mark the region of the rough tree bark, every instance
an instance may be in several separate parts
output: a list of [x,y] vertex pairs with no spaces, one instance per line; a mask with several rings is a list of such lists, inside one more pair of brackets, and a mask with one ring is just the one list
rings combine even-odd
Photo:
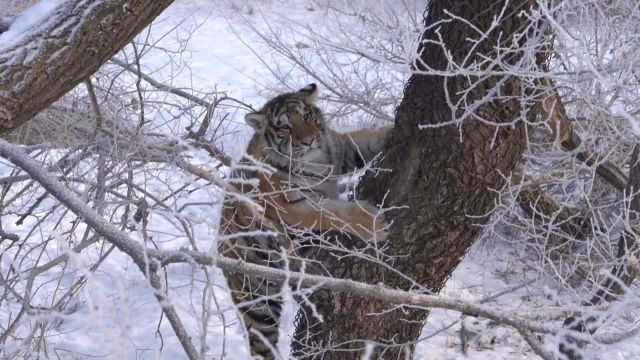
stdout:
[[[529,95],[524,83],[516,76],[496,75],[481,79],[476,76],[460,76],[450,77],[414,74],[407,83],[403,100],[397,109],[395,125],[381,167],[393,171],[375,176],[365,176],[359,189],[359,196],[380,204],[386,195],[385,205],[408,206],[406,210],[396,211],[389,216],[395,221],[390,230],[391,243],[388,253],[396,258],[389,264],[435,293],[439,292],[469,248],[479,236],[495,204],[496,191],[521,159],[526,142],[524,121],[516,121],[530,115],[521,105],[522,96]],[[303,307],[298,314],[292,354],[298,358],[359,359],[367,342],[377,345],[373,358],[396,359],[413,353],[412,341],[417,340],[428,314],[425,310],[407,308],[391,310],[388,304],[347,294],[337,294],[319,290],[310,297],[323,319],[321,323],[311,316],[309,308]],[[529,23],[525,15],[536,1],[520,0],[489,2],[480,0],[455,1],[451,0],[433,0],[428,7],[425,20],[427,28],[423,35],[416,66],[418,70],[428,67],[435,70],[448,70],[451,65],[441,47],[433,43],[441,38],[453,60],[459,65],[466,66],[496,57],[496,46],[523,46],[527,36],[520,36]],[[413,285],[389,271],[365,261],[353,258],[337,258],[329,255],[321,260],[335,277],[355,279],[372,284],[383,283],[387,286],[408,289]],[[472,104],[497,88],[500,92],[465,118],[462,126],[452,125],[419,130],[420,124],[439,124],[461,116],[465,108],[461,106],[455,114],[447,103],[447,93],[454,103],[466,96],[465,104]],[[469,39],[479,39],[479,34],[463,21],[451,19],[450,13],[467,20],[477,28],[486,31],[502,11],[504,15],[498,26],[474,48]],[[512,64],[522,59],[522,53],[517,51],[502,59],[503,63]],[[478,117],[501,125],[515,121],[513,126],[495,126],[477,120]],[[493,63],[486,63],[484,70],[501,70]]]
[[0,135],[5,134],[23,124],[96,71],[104,63],[128,43],[174,0],[139,0],[135,1],[115,0],[73,0],[64,2],[47,19],[52,19],[34,27],[29,34],[24,35],[24,41],[5,47],[0,43],[0,122]]

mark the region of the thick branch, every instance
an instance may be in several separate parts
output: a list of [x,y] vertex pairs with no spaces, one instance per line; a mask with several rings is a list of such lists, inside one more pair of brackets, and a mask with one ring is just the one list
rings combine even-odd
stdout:
[[584,238],[590,227],[589,220],[573,214],[566,208],[561,207],[537,185],[524,188],[520,191],[516,199],[521,207],[527,215],[534,219],[542,221],[544,223],[549,223],[552,216],[553,218],[553,224],[558,226],[569,236],[573,238]]
[[547,325],[509,314],[507,311],[497,310],[485,305],[478,304],[460,299],[437,295],[419,294],[351,280],[330,278],[324,276],[300,273],[249,263],[239,260],[197,252],[187,252],[181,251],[160,253],[154,250],[147,250],[155,255],[159,256],[163,264],[190,262],[191,261],[201,265],[214,266],[227,271],[236,272],[259,278],[281,281],[287,281],[294,285],[302,287],[312,287],[329,290],[336,292],[343,292],[361,296],[365,298],[378,300],[388,303],[415,307],[448,309],[474,316],[483,317],[494,320],[500,323],[537,332],[555,334],[560,328]]
[[[596,167],[596,173],[619,191],[622,192],[625,190],[628,180],[624,173],[614,164],[608,161],[600,163]],[[576,158],[581,161],[590,166],[593,166],[598,161],[599,156],[586,150],[576,153]],[[570,138],[562,143],[562,145],[565,150],[572,151],[578,149],[582,141],[576,133],[572,131]]]
[[[575,133],[563,103],[559,95],[555,89],[554,83],[547,78],[543,85],[547,87],[547,95],[542,101],[540,109],[542,116],[550,122],[554,139],[560,143],[565,150],[569,151],[573,151],[578,149],[582,141],[577,133]],[[613,186],[620,192],[624,191],[627,183],[627,178],[623,172],[614,164],[608,161],[597,164],[596,173]],[[595,165],[599,158],[598,154],[594,154],[585,150],[576,153],[576,158],[589,166]]]
[[[525,213],[533,219],[549,226],[558,226],[567,237],[559,240],[554,234],[554,240],[550,245],[554,248],[567,242],[563,239],[586,239],[590,234],[591,228],[590,219],[571,212],[568,208],[559,206],[549,195],[545,194],[541,187],[537,185],[524,188],[518,193],[516,200]],[[547,89],[547,93],[540,105],[539,110],[544,118],[550,122],[554,138],[566,151],[573,151],[578,149],[581,143],[581,139],[573,130],[572,125],[565,108],[553,82],[547,79],[543,84]],[[596,165],[596,173],[604,180],[621,192],[624,192],[628,181],[624,173],[615,165],[607,161]],[[598,160],[599,156],[585,150],[576,153],[576,158],[589,166],[595,165]]]
[[0,134],[4,134],[23,124],[97,70],[105,62],[128,43],[170,4],[173,0],[142,0],[136,1],[114,0],[72,0],[64,2],[41,24],[30,29],[30,33],[22,36],[25,40],[4,47],[0,53]]

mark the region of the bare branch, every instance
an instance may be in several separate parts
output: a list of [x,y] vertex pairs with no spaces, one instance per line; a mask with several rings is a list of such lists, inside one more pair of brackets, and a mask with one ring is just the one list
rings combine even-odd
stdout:
[[460,299],[436,295],[419,294],[406,291],[388,288],[382,285],[372,285],[354,280],[329,278],[324,276],[300,273],[250,263],[229,258],[201,253],[184,251],[176,251],[172,252],[155,252],[164,265],[173,263],[192,262],[198,264],[218,267],[224,270],[271,280],[288,281],[295,285],[348,293],[370,299],[374,299],[393,304],[400,304],[413,307],[450,309],[474,316],[488,318],[507,325],[523,328],[535,332],[554,334],[561,329],[555,326],[551,326],[517,317],[505,311],[496,310],[488,306]]
[[145,249],[126,234],[107,221],[94,210],[89,207],[76,195],[56,179],[47,173],[43,167],[18,148],[0,138],[0,155],[8,159],[26,172],[53,196],[77,215],[83,218],[85,222],[106,239],[131,258],[142,272],[146,274],[151,284],[156,290],[155,295],[163,311],[169,320],[186,353],[190,359],[198,359],[199,355],[180,319],[176,311],[164,294],[161,281],[157,273],[158,265],[154,262],[150,262]]

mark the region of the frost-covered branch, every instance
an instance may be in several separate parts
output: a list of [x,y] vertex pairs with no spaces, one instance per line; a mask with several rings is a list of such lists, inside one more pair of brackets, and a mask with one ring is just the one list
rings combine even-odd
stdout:
[[57,199],[79,216],[98,233],[133,259],[140,269],[148,275],[152,284],[158,291],[156,295],[190,357],[197,358],[197,352],[191,343],[190,339],[173,308],[161,292],[161,285],[156,274],[159,266],[179,262],[193,262],[204,265],[215,266],[227,271],[237,272],[266,279],[282,281],[287,280],[299,286],[320,288],[340,292],[346,292],[364,297],[412,307],[435,308],[449,309],[476,316],[488,318],[503,324],[537,333],[557,334],[560,328],[556,326],[550,325],[520,317],[509,311],[495,309],[488,306],[456,298],[448,298],[444,296],[421,294],[388,288],[380,285],[372,285],[346,279],[335,279],[322,276],[292,272],[248,263],[238,260],[197,252],[175,251],[160,251],[144,247],[107,221],[91,208],[75,194],[47,172],[44,168],[14,145],[0,139],[0,155],[8,159],[28,173]]
[[[287,226],[287,233],[299,237],[293,247],[313,243],[319,253],[287,253],[308,266],[304,272],[281,272],[214,255],[217,242],[226,240],[218,220],[225,195],[238,201],[232,206],[262,221],[265,214],[253,194],[241,195],[229,180],[248,134],[241,120],[248,105],[312,81],[323,84],[320,105],[334,129],[344,131],[387,123],[399,103],[422,28],[423,2],[387,0],[354,3],[325,0],[310,2],[306,11],[298,2],[272,3],[260,11],[258,2],[234,1],[254,8],[240,15],[216,2],[216,12],[210,2],[181,2],[171,9],[84,82],[92,87],[78,86],[5,138],[23,150],[105,221],[124,233],[156,273],[131,267],[131,259],[89,225],[83,213],[76,215],[22,169],[0,158],[0,245],[0,314],[0,357],[16,358],[61,349],[82,357],[105,353],[121,359],[142,347],[164,354],[181,349],[164,311],[148,305],[156,292],[169,297],[177,313],[166,314],[181,319],[201,357],[242,357],[242,336],[233,307],[219,269],[284,283],[284,277],[301,281],[254,302],[281,299],[286,306],[309,305],[317,294],[343,294],[357,287],[363,304],[338,316],[331,315],[348,308],[350,301],[314,303],[313,315],[329,310],[323,320],[354,324],[342,342],[332,326],[330,342],[316,342],[304,350],[304,358],[334,353],[339,357],[362,348],[386,351],[416,347],[415,358],[448,344],[447,354],[462,359],[455,328],[459,312],[470,311],[463,324],[469,348],[499,359],[505,351],[531,357],[530,349],[543,358],[556,358],[559,343],[587,343],[585,352],[620,353],[630,359],[639,353],[632,336],[637,336],[638,280],[629,284],[638,268],[633,246],[622,257],[615,253],[637,234],[631,201],[638,193],[627,189],[631,150],[638,141],[627,117],[640,115],[637,75],[640,11],[633,0],[536,2],[550,18],[552,57],[545,72],[508,65],[508,56],[537,52],[539,38],[515,53],[510,41],[494,49],[496,54],[470,62],[454,61],[445,69],[424,69],[428,76],[465,79],[473,90],[492,77],[518,76],[539,87],[535,94],[525,93],[515,99],[524,108],[541,101],[535,121],[527,121],[527,148],[516,172],[492,172],[474,179],[502,176],[508,184],[490,190],[500,194],[484,231],[485,236],[467,254],[439,297],[425,297],[429,285],[412,274],[418,263],[438,251],[417,255],[433,236],[424,236],[414,247],[403,245],[400,252],[389,252],[389,244],[361,247]],[[467,114],[490,101],[499,106],[514,99],[497,84],[475,99],[469,91],[447,93],[453,113]],[[416,321],[403,321],[398,330],[372,340],[360,331],[368,321],[383,326],[410,313],[444,306],[448,311],[431,310],[431,320],[424,328]],[[228,32],[217,10],[231,14],[229,23],[260,58],[235,60],[241,46],[233,42],[225,43],[223,55],[210,56],[216,48],[212,35]],[[596,336],[561,327],[563,320],[577,313],[581,321],[595,315],[600,321]],[[354,273],[312,277],[343,266],[355,257],[363,261],[364,282],[348,283]],[[68,339],[83,341],[90,335],[67,329],[78,322],[101,336],[83,356],[75,345],[59,346]],[[235,76],[230,93],[221,59],[239,68],[249,64],[251,81]],[[435,192],[473,170],[449,171],[434,192],[408,187],[412,197]],[[0,48],[32,41],[15,32],[26,24],[20,19],[0,42]],[[510,295],[487,301],[483,315],[470,309],[517,283],[523,285]],[[435,144],[441,137],[428,134],[445,130],[437,123],[437,129],[407,131]],[[464,41],[473,48],[486,38],[488,26]],[[284,340],[295,309],[283,314],[280,330]],[[405,341],[396,336],[412,326],[423,335]],[[469,143],[477,151],[483,147],[457,139],[441,143],[439,150]],[[500,322],[501,316],[534,326],[537,331]],[[427,177],[437,176],[435,160],[419,170]],[[437,86],[417,103],[432,101],[444,88]],[[373,280],[376,266],[396,275]],[[592,306],[593,295],[617,300]],[[440,223],[415,221],[417,231]],[[51,25],[58,17],[52,16],[30,30]],[[442,261],[425,261],[425,269],[442,267]],[[434,200],[406,209],[408,216]],[[237,233],[238,237],[263,235],[262,231]],[[393,295],[404,281],[411,290]],[[103,293],[116,294],[117,300],[99,298]],[[286,359],[287,341],[277,347]],[[401,265],[407,256],[414,256],[408,267]],[[0,28],[15,18],[0,18]],[[49,6],[63,3],[58,0],[43,0]],[[465,21],[454,13],[450,22]],[[451,116],[451,124],[467,123]],[[8,59],[0,50],[0,65]],[[371,311],[378,298],[381,307]],[[349,181],[357,184],[358,173]]]
[[75,194],[54,177],[49,174],[42,166],[17,147],[0,138],[0,156],[6,158],[26,172],[53,196],[82,219],[97,232],[133,260],[141,271],[146,274],[155,291],[155,295],[163,311],[170,322],[186,353],[192,360],[200,357],[178,315],[176,311],[169,301],[164,292],[160,277],[157,273],[158,265],[155,261],[151,261],[145,248],[133,240],[125,233],[107,221]]
[[181,251],[156,253],[163,264],[187,262],[218,267],[224,270],[271,280],[289,281],[294,285],[348,293],[361,296],[365,298],[381,300],[390,304],[397,304],[412,307],[435,308],[448,309],[475,316],[488,318],[504,324],[536,332],[548,334],[556,334],[561,328],[548,325],[519,317],[507,311],[497,310],[488,306],[456,298],[449,298],[445,296],[422,294],[388,288],[381,284],[373,285],[347,279],[337,279],[324,276],[300,273],[248,263],[240,260],[200,253]]
[[[445,91],[446,101],[452,111],[449,123],[458,125],[463,139],[464,125],[470,120],[501,126],[512,126],[522,121],[527,122],[527,149],[518,166],[530,178],[517,180],[517,174],[503,173],[509,184],[494,191],[501,193],[497,208],[485,216],[492,216],[480,248],[495,251],[497,259],[509,263],[507,278],[514,274],[545,280],[527,287],[528,299],[522,306],[530,308],[553,301],[585,314],[594,314],[586,301],[595,294],[612,292],[609,285],[618,283],[627,293],[601,315],[607,319],[602,332],[610,331],[617,326],[631,327],[637,316],[624,317],[637,309],[637,287],[610,278],[610,268],[634,271],[629,260],[616,256],[616,249],[635,222],[629,215],[628,164],[632,146],[637,142],[638,92],[638,30],[640,15],[637,2],[625,0],[606,1],[574,0],[561,2],[535,2],[541,9],[527,16],[544,22],[540,32],[523,31],[517,39],[529,39],[527,44],[505,41],[494,46],[490,55],[471,61],[475,49],[489,38],[501,19],[511,16],[506,5],[486,28],[478,25],[462,45],[447,46],[446,41],[451,32],[442,31],[427,40],[447,57],[447,66],[441,69],[418,62],[421,71],[428,77],[446,77],[446,87],[433,87],[433,95],[413,104],[411,108],[434,106],[435,93]],[[298,19],[266,9],[251,11],[242,16],[262,41],[245,41],[272,75],[270,79],[259,78],[266,91],[292,88],[300,78],[311,78],[323,84],[328,113],[336,123],[365,122],[390,110],[385,105],[401,103],[400,94],[393,91],[402,88],[414,56],[412,43],[399,40],[412,36],[405,16],[396,22],[398,12],[382,10],[399,2],[383,1],[354,5],[328,1],[322,24],[305,24]],[[522,108],[539,103],[524,113],[538,112],[535,117],[502,124],[487,120],[485,112],[477,110],[489,103],[502,104],[512,99],[499,84],[488,88],[478,97],[470,96],[489,79],[503,76],[520,78],[535,91],[521,93],[516,99]],[[436,143],[447,129],[436,115],[428,128],[438,134],[419,134]],[[470,24],[459,14],[470,2],[461,2],[446,21],[428,26],[436,28],[458,21]],[[539,356],[548,357],[537,342],[537,334],[518,328],[519,332]],[[304,356],[333,350],[337,332],[332,329],[331,344],[304,349]],[[549,58],[544,67],[535,70],[526,66],[533,53]],[[328,304],[335,299],[324,297],[327,313],[344,311],[345,301],[334,307]],[[345,326],[348,339],[365,338],[358,327]],[[370,321],[379,329],[390,321],[378,312]],[[443,180],[435,192],[469,171],[465,170]],[[462,269],[449,284],[463,282],[470,275]],[[456,76],[471,84],[467,90],[453,89],[457,83]],[[610,352],[617,348],[591,342],[589,347]],[[435,161],[422,168],[428,176],[434,176]],[[403,143],[414,134],[408,132],[389,146]],[[362,304],[346,311],[347,316],[369,306]],[[455,53],[463,45],[468,51],[457,59]],[[391,348],[399,339],[385,334]],[[509,59],[525,54],[522,62],[509,63]],[[429,241],[425,241],[408,252],[413,255]],[[421,193],[412,186],[406,191],[417,197]],[[412,272],[418,258],[402,271]],[[411,162],[408,156],[401,161],[406,168]],[[405,216],[409,216],[424,204],[418,204]],[[406,237],[402,237],[403,251],[408,247]],[[456,148],[450,141],[442,146]],[[346,266],[341,262],[334,266],[341,269]],[[272,50],[265,56],[264,47]],[[561,322],[565,316],[553,318]]]
[[[112,0],[74,0],[63,2],[49,2],[56,7],[50,12],[28,10],[14,20],[8,30],[0,35],[0,134],[4,134],[15,128],[19,127],[97,70],[100,66],[131,41],[133,37],[151,22],[170,4],[173,0],[148,0],[136,1]],[[23,23],[31,25],[25,29]]]
[[225,270],[241,272],[250,275],[276,280],[289,280],[303,286],[314,286],[335,291],[347,292],[398,304],[425,307],[439,307],[490,318],[503,323],[537,332],[554,333],[559,329],[515,317],[505,312],[497,311],[485,306],[457,299],[449,299],[432,295],[413,294],[409,292],[356,282],[351,280],[333,279],[320,276],[292,273],[282,270],[251,264],[236,260],[199,253],[170,252],[164,253],[145,248],[126,234],[107,221],[69,189],[64,186],[40,165],[17,147],[0,139],[0,155],[8,159],[26,172],[46,189],[58,200],[79,216],[98,233],[123,252],[127,254],[149,278],[164,311],[172,324],[186,351],[190,358],[197,358],[198,354],[174,309],[168,302],[162,292],[162,287],[156,272],[160,261],[164,264],[193,260],[197,263],[220,267]]

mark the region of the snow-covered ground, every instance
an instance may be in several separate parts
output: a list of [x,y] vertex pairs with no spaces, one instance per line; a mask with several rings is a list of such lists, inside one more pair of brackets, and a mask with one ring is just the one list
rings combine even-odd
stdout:
[[[87,274],[88,284],[79,298],[78,310],[72,314],[28,315],[35,325],[39,317],[56,320],[51,322],[46,340],[49,358],[182,359],[185,355],[168,322],[161,317],[160,309],[147,282],[132,262],[116,251],[103,262],[93,275],[86,272],[84,258],[71,259],[70,265]],[[188,64],[189,69],[175,72],[177,68],[168,63],[165,52],[152,50],[144,56],[142,66],[157,79],[172,78],[174,86],[206,91],[222,90],[230,96],[258,107],[265,101],[270,75],[257,56],[262,54],[258,38],[228,6],[206,0],[179,0],[165,11],[150,29],[153,37],[171,33],[157,43],[158,47],[174,48],[184,32],[193,31],[185,51],[180,56],[180,63]],[[177,308],[196,343],[205,344],[207,357],[237,360],[250,358],[245,339],[220,271],[213,269],[209,272],[215,286],[209,290],[205,271],[185,264],[170,267],[168,288],[171,301]],[[415,359],[532,359],[537,358],[515,332],[505,327],[469,317],[463,319],[470,336],[470,346],[467,355],[462,353],[460,337],[460,314],[452,311],[432,310],[417,347]],[[537,274],[526,274],[525,268],[510,256],[513,248],[496,240],[479,242],[474,246],[448,282],[442,294],[469,300],[478,300],[536,279]],[[215,207],[195,206],[186,215],[195,221],[194,233],[199,249],[207,251],[214,249],[214,232],[217,215]],[[322,12],[310,11],[306,1],[264,1],[269,11],[282,13],[299,22],[322,23]],[[156,233],[151,233],[165,250],[190,245],[160,213],[152,213],[150,220]],[[235,157],[242,151],[251,132],[242,122],[243,113],[235,112],[227,120],[237,132],[234,137],[221,140],[221,146]],[[525,302],[530,309],[545,293],[530,294],[524,288],[490,300],[489,304],[515,309]],[[282,325],[284,334],[292,335],[294,307],[289,306]],[[29,223],[13,227],[13,221],[2,221],[6,231],[20,233],[30,228]],[[203,190],[190,195],[214,202],[219,199],[219,193],[208,193]],[[7,273],[14,264],[10,257],[2,256],[0,271]],[[14,301],[1,316],[13,316],[20,311],[20,305]],[[4,353],[10,354],[24,345],[7,343]],[[42,286],[54,289],[56,284],[47,284],[45,272]],[[281,347],[286,355],[288,340],[284,339]],[[52,279],[57,280],[55,268],[50,270]],[[310,80],[300,78],[300,87]],[[4,176],[10,171],[5,167],[0,172]],[[205,328],[200,320],[208,316]],[[610,354],[612,358],[624,358],[619,354]],[[75,278],[61,279],[72,283]]]

